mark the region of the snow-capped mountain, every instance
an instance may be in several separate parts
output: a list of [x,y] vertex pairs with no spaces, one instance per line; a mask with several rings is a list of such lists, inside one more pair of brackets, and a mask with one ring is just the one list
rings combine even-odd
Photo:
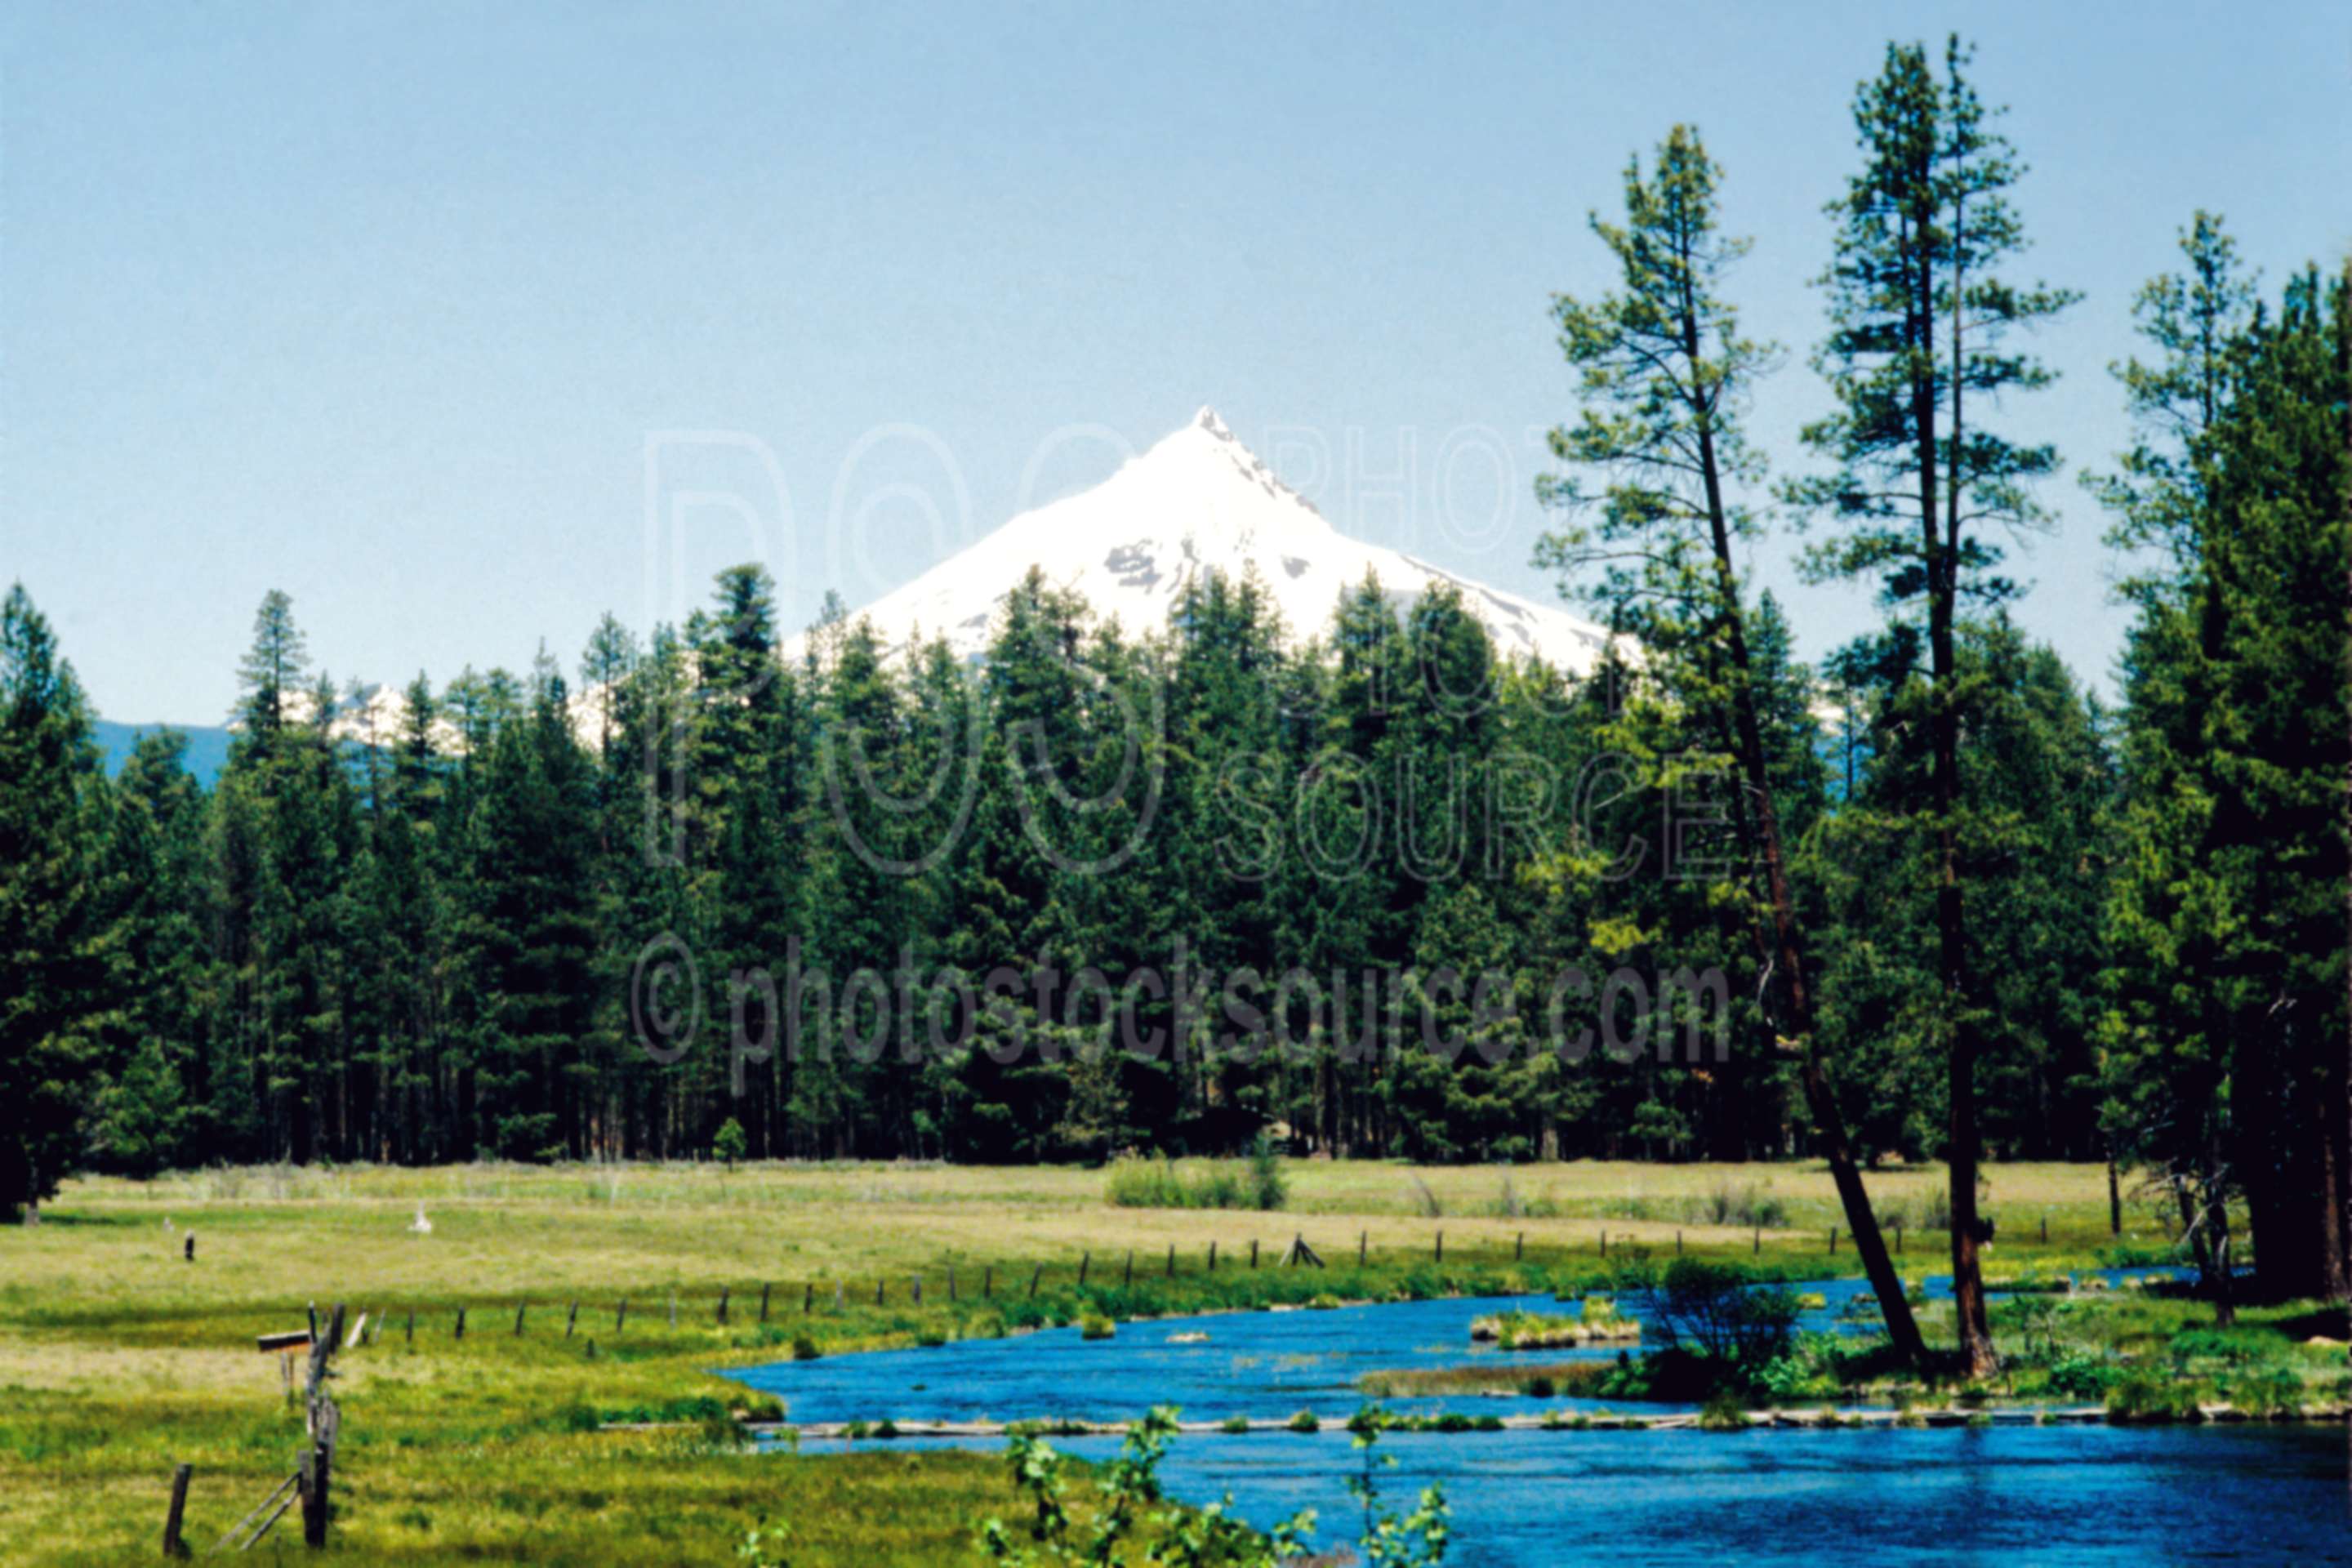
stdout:
[[1131,635],[1161,629],[1184,584],[1213,569],[1237,580],[1252,567],[1279,608],[1290,637],[1300,640],[1325,634],[1342,594],[1360,585],[1369,570],[1401,610],[1440,582],[1454,584],[1505,658],[1535,658],[1572,675],[1589,671],[1608,641],[1605,628],[1567,611],[1474,583],[1401,552],[1345,536],[1240,442],[1213,409],[1204,407],[1189,425],[1168,436],[1090,490],[1018,515],[990,534],[872,604],[863,612],[895,649],[940,636],[967,659],[984,652],[1003,603],[1033,564]]
[[[898,653],[938,635],[967,660],[984,654],[1004,600],[1033,565],[1132,635],[1160,630],[1184,585],[1213,569],[1238,580],[1254,568],[1296,642],[1325,634],[1340,597],[1372,574],[1400,613],[1438,583],[1454,584],[1506,658],[1537,658],[1570,675],[1589,672],[1608,642],[1603,627],[1561,609],[1472,582],[1402,553],[1343,535],[1241,443],[1213,409],[1203,407],[1190,424],[1168,436],[1090,490],[1025,512],[862,611]],[[395,744],[406,724],[405,689],[390,684],[364,686],[338,700],[330,731],[345,742],[386,747]],[[583,739],[599,734],[605,692],[575,689],[568,699],[572,724]],[[433,725],[434,744],[446,755],[463,749],[456,726],[443,714]],[[288,716],[299,721],[310,717],[310,692],[287,692]],[[805,637],[788,644],[786,658],[799,658]]]

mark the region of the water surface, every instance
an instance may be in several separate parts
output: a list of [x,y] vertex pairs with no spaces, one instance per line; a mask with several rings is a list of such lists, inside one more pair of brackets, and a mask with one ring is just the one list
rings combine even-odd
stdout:
[[[1381,1480],[1401,1512],[1422,1486],[1442,1481],[1454,1506],[1454,1565],[1513,1568],[1578,1563],[1886,1564],[2352,1563],[2352,1468],[2343,1427],[2116,1428],[2103,1426],[1919,1430],[1777,1430],[1737,1434],[1585,1431],[1389,1435],[1381,1446],[1400,1460]],[[1240,1515],[1262,1526],[1312,1507],[1326,1547],[1353,1539],[1359,1521],[1343,1484],[1359,1462],[1339,1426],[1363,1401],[1352,1380],[1370,1369],[1614,1356],[1615,1347],[1513,1353],[1468,1344],[1471,1319],[1505,1307],[1563,1310],[1536,1297],[1379,1304],[1318,1311],[1233,1313],[1123,1323],[1111,1342],[1082,1342],[1075,1329],[758,1367],[737,1375],[784,1399],[793,1422],[1066,1417],[1129,1419],[1155,1404],[1179,1405],[1187,1419],[1277,1418],[1311,1409],[1331,1427],[1321,1433],[1184,1434],[1174,1440],[1161,1474],[1173,1495],[1203,1502],[1231,1492]],[[1495,1413],[1596,1407],[1592,1401],[1467,1398],[1387,1401],[1391,1408]],[[1831,1300],[1807,1324],[1830,1327],[1856,1281],[1806,1285]],[[1055,1444],[1082,1458],[1107,1458],[1117,1438],[1068,1438]]]

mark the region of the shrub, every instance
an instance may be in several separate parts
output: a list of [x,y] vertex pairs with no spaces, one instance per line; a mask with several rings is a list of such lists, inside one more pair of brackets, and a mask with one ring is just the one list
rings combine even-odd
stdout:
[[2161,1424],[2174,1422],[2192,1422],[2201,1419],[2193,1386],[2147,1370],[2134,1370],[2116,1383],[2106,1396],[2109,1419],[2118,1424]]
[[794,1337],[791,1342],[791,1358],[797,1363],[819,1359],[821,1352],[815,1342],[805,1334]]
[[1294,1415],[1286,1424],[1287,1429],[1295,1433],[1312,1434],[1320,1431],[1319,1418],[1311,1411],[1302,1410]]
[[714,1137],[711,1147],[712,1155],[730,1170],[748,1153],[748,1137],[739,1121],[730,1117],[719,1128]]
[[[1255,1177],[1229,1163],[1211,1163],[1189,1173],[1171,1160],[1123,1158],[1113,1163],[1107,1177],[1106,1198],[1113,1206],[1190,1209],[1234,1209],[1258,1206]],[[1280,1179],[1277,1168],[1275,1175],[1277,1190]]]
[[1737,1188],[1726,1182],[1720,1183],[1697,1205],[1696,1217],[1703,1223],[1748,1228],[1783,1229],[1789,1223],[1789,1211],[1785,1201],[1751,1183]]
[[1308,1310],[1338,1310],[1343,1303],[1335,1296],[1328,1293],[1318,1293],[1308,1300],[1305,1305]]
[[1225,1418],[1220,1425],[1220,1431],[1229,1435],[1244,1435],[1251,1429],[1247,1416],[1236,1414]]
[[1728,1389],[1717,1393],[1705,1404],[1698,1418],[1699,1429],[1711,1432],[1734,1432],[1748,1430],[1751,1424],[1741,1404]]
[[2301,1376],[2291,1367],[2281,1362],[2251,1366],[2229,1378],[2223,1391],[2233,1409],[2257,1417],[2288,1417],[2301,1415],[2306,1393]]
[[1261,1130],[1253,1144],[1248,1163],[1248,1194],[1252,1206],[1261,1211],[1279,1211],[1286,1205],[1287,1189],[1280,1160],[1266,1134]]
[[1408,1194],[1413,1204],[1416,1212],[1423,1217],[1433,1218],[1443,1217],[1444,1210],[1442,1202],[1423,1178],[1416,1173],[1409,1177],[1410,1184]]
[[1685,1349],[1733,1367],[1758,1368],[1788,1353],[1798,1312],[1795,1295],[1784,1288],[1752,1284],[1743,1271],[1731,1266],[1683,1258],[1667,1268],[1652,1312],[1664,1350]]
[[1108,1317],[1094,1312],[1085,1312],[1080,1315],[1077,1325],[1083,1341],[1108,1340],[1116,1334],[1116,1325]]

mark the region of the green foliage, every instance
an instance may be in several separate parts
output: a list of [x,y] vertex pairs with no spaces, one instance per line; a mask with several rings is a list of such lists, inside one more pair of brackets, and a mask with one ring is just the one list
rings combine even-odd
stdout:
[[1450,1542],[1450,1510],[1441,1487],[1433,1484],[1421,1493],[1413,1510],[1401,1519],[1381,1501],[1378,1481],[1379,1470],[1394,1466],[1393,1456],[1375,1452],[1383,1431],[1401,1423],[1377,1405],[1361,1406],[1348,1422],[1351,1448],[1361,1457],[1358,1472],[1348,1479],[1348,1489],[1361,1508],[1362,1526],[1358,1543],[1367,1563],[1377,1568],[1431,1568],[1443,1562]]
[[748,1140],[740,1121],[730,1116],[721,1125],[712,1139],[711,1154],[730,1169],[745,1156],[748,1147]]
[[1752,1425],[1737,1395],[1726,1389],[1711,1397],[1702,1408],[1698,1420],[1699,1429],[1710,1432],[1737,1432],[1748,1430]]
[[1066,1458],[1039,1435],[1016,1430],[1008,1440],[1007,1461],[1014,1487],[1030,1503],[1029,1518],[1009,1526],[1002,1518],[989,1518],[981,1528],[980,1544],[989,1560],[1030,1568],[1079,1563],[1101,1568],[1126,1560],[1129,1546],[1148,1538],[1150,1561],[1189,1568],[1227,1563],[1236,1568],[1275,1568],[1296,1554],[1314,1516],[1305,1512],[1262,1536],[1229,1516],[1230,1498],[1199,1510],[1164,1505],[1157,1469],[1176,1430],[1176,1411],[1160,1406],[1129,1426],[1118,1457],[1099,1467],[1095,1477],[1101,1504],[1084,1518],[1074,1515],[1067,1500],[1071,1489]]
[[1283,1173],[1280,1158],[1268,1136],[1261,1131],[1253,1142],[1249,1158],[1249,1195],[1251,1206],[1262,1212],[1283,1210],[1287,1201],[1287,1185]]
[[1682,1258],[1668,1266],[1652,1312],[1655,1337],[1663,1351],[1685,1350],[1731,1369],[1759,1368],[1788,1353],[1798,1312],[1794,1293],[1781,1287],[1754,1283],[1739,1267]]
[[1171,1160],[1125,1158],[1113,1162],[1106,1177],[1106,1199],[1115,1206],[1192,1209],[1229,1209],[1254,1206],[1250,1186],[1244,1173],[1226,1163],[1215,1163],[1201,1169],[1185,1170]]

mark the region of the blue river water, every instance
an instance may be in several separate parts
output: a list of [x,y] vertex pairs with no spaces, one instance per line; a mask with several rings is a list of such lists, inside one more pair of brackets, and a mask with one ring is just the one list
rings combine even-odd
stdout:
[[[2091,1426],[1919,1430],[1774,1430],[1735,1435],[1597,1431],[1391,1434],[1381,1447],[1399,1460],[1380,1483],[1400,1510],[1431,1480],[1444,1483],[1454,1509],[1454,1565],[1516,1568],[1612,1559],[1628,1563],[2352,1563],[2352,1454],[2343,1427],[2122,1428]],[[1614,1347],[1512,1353],[1469,1345],[1471,1319],[1511,1305],[1559,1311],[1547,1297],[1443,1300],[1126,1321],[1110,1342],[1083,1342],[1075,1329],[761,1366],[734,1375],[784,1400],[790,1421],[1130,1418],[1154,1404],[1179,1405],[1187,1420],[1279,1419],[1309,1409],[1327,1423],[1323,1433],[1183,1434],[1174,1440],[1161,1472],[1171,1494],[1200,1502],[1230,1493],[1241,1516],[1263,1526],[1311,1507],[1325,1549],[1351,1541],[1359,1520],[1343,1484],[1359,1461],[1339,1425],[1365,1401],[1353,1381],[1366,1370],[1613,1356]],[[1385,1401],[1391,1409],[1516,1414],[1598,1408],[1591,1401],[1472,1398]],[[1806,1326],[1832,1327],[1855,1281],[1802,1286],[1830,1298]],[[1055,1444],[1081,1458],[1107,1458],[1118,1439],[1073,1437]]]

